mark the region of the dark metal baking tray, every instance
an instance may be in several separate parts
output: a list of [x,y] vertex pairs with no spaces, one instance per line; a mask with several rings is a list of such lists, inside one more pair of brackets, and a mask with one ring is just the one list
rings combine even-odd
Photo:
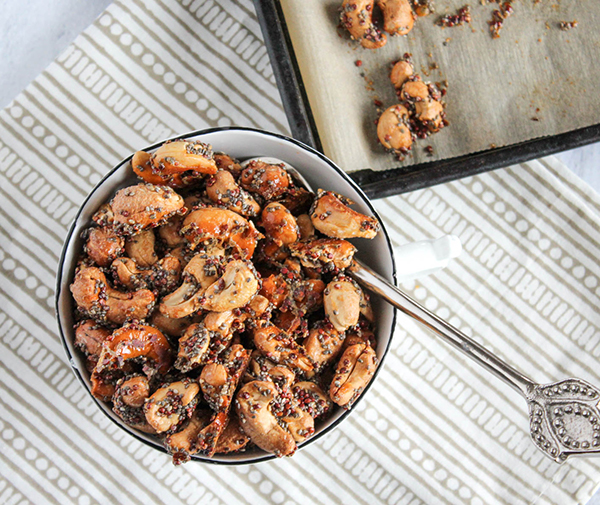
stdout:
[[[542,137],[503,147],[491,149],[458,157],[381,171],[366,169],[353,172],[349,174],[370,198],[381,198],[443,183],[464,177],[503,167],[589,144],[600,140],[600,123],[557,135]],[[322,147],[316,127],[279,0],[254,0],[256,10],[291,131],[293,137],[322,152]]]

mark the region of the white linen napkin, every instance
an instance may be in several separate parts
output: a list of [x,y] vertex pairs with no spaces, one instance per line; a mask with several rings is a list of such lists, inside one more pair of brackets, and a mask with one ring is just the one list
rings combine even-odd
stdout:
[[[101,413],[71,371],[58,336],[53,307],[54,278],[64,235],[85,195],[112,166],[134,150],[171,135],[208,126],[235,124],[287,132],[287,125],[251,1],[117,1],[0,114],[0,503],[169,503],[467,503],[471,505],[505,503],[585,504],[600,481],[600,466],[596,460],[576,460],[559,467],[539,453],[529,439],[526,405],[515,393],[401,315],[383,371],[354,414],[333,432],[290,458],[250,466],[230,467],[193,463],[174,468],[169,457],[131,438]],[[405,286],[409,293],[535,379],[546,382],[573,375],[600,384],[600,330],[598,268],[600,207],[598,196],[551,158],[375,202],[396,245],[453,232],[461,237],[466,251],[443,272]]]

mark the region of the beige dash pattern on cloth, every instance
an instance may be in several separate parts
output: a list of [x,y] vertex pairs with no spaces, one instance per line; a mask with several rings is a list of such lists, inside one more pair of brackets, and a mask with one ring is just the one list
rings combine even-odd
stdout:
[[[287,133],[288,127],[251,0],[117,1],[0,114],[0,503],[119,504],[289,503],[332,504],[585,504],[600,481],[598,460],[577,460],[557,467],[530,443],[525,403],[507,387],[494,380],[405,317],[400,318],[383,372],[354,415],[336,430],[291,458],[251,466],[227,467],[191,463],[175,468],[169,457],[127,436],[99,411],[71,371],[58,337],[53,305],[54,278],[64,236],[85,195],[113,165],[133,151],[161,139],[203,127],[236,124]],[[463,240],[465,252],[444,272],[404,286],[417,299],[536,379],[547,382],[572,375],[600,384],[599,253],[600,199],[551,158],[376,202],[396,245],[453,232]]]

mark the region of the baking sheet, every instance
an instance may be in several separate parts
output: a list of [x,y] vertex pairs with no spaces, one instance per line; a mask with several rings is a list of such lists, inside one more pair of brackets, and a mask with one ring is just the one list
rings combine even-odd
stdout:
[[[600,4],[590,1],[554,3],[550,2],[518,1],[513,4],[515,12],[506,22],[499,39],[491,39],[487,23],[498,4],[467,3],[471,8],[472,23],[461,27],[441,28],[433,24],[441,15],[454,12],[466,3],[457,1],[437,2],[435,14],[418,19],[412,32],[406,37],[389,37],[387,45],[375,51],[363,49],[337,29],[340,1],[307,0],[300,2],[281,0],[281,5],[324,151],[348,172],[368,167],[379,170],[451,158],[549,135],[555,135],[598,123],[600,116],[600,66],[593,64],[600,46],[600,35],[594,27],[600,26]],[[402,162],[385,152],[377,142],[374,121],[379,116],[373,101],[378,98],[386,108],[397,101],[388,77],[390,64],[407,52],[411,53],[417,71],[425,79],[433,82],[448,81],[447,110],[450,126],[428,139],[418,141],[409,156]],[[577,20],[578,26],[570,31],[560,31],[559,22]],[[433,155],[426,154],[424,147],[433,146]],[[357,59],[363,63],[359,68],[354,64]]]

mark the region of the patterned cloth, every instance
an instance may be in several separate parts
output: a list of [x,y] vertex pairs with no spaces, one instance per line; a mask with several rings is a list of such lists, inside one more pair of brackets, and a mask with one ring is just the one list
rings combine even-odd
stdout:
[[[112,165],[136,149],[172,135],[207,126],[237,124],[287,132],[287,125],[251,0],[138,1],[116,2],[0,114],[0,363],[0,503],[117,503],[121,504],[180,503],[390,503],[407,504],[586,503],[600,480],[600,465],[593,459],[571,461],[561,467],[548,460],[530,443],[525,403],[518,395],[401,315],[383,372],[354,414],[337,429],[292,458],[237,468],[195,463],[174,467],[167,456],[133,439],[106,418],[71,372],[57,334],[53,305],[54,277],[63,239],[73,216],[88,191]],[[459,235],[466,251],[446,271],[404,286],[413,296],[531,376],[545,382],[573,375],[600,384],[599,264],[600,198],[551,158],[376,202],[396,244],[453,233]]]

